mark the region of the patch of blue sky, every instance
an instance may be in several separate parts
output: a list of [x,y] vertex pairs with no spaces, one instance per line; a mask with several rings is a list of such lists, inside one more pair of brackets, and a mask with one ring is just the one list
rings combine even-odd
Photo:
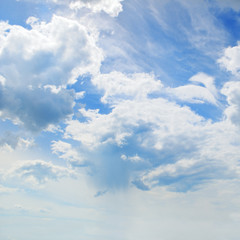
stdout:
[[8,21],[10,25],[20,25],[27,28],[31,28],[30,27],[27,23],[26,25],[26,20],[31,16],[33,16],[42,20],[48,21],[51,19],[52,13],[51,9],[48,4],[47,6],[45,3],[37,3],[25,1],[9,0],[1,0],[0,5],[0,20],[4,21]]
[[226,45],[226,47],[229,45],[233,46],[236,45],[236,42],[239,41],[240,37],[240,31],[239,33],[240,23],[239,19],[240,15],[240,12],[237,12],[230,8],[222,11],[216,11],[216,9],[213,10],[213,12],[218,20],[222,25],[222,26],[228,34],[228,41]]
[[54,140],[62,139],[62,133],[57,131],[55,132],[43,132],[35,137],[35,141],[36,147],[35,151],[38,152],[39,155],[43,155],[41,156],[50,160],[53,159],[59,159],[58,157],[52,154],[51,145]]
[[[91,76],[84,75],[86,76],[80,76],[75,84],[68,87],[70,89],[74,89],[75,92],[80,92],[84,91],[84,93],[83,97],[77,100],[76,101],[75,111],[77,111],[82,108],[85,108],[86,110],[93,109],[99,109],[99,113],[102,114],[106,114],[110,113],[112,109],[111,108],[108,104],[105,104],[101,102],[101,97],[102,97],[104,93],[96,88],[92,83],[91,80]],[[73,119],[76,119],[81,120],[81,115],[76,112],[74,116],[73,115]]]
[[[189,78],[198,72],[204,72],[208,74],[217,74],[219,70],[216,59],[206,53],[207,50],[217,53],[221,46],[226,45],[225,38],[212,37],[206,40],[206,36],[207,32],[201,31],[196,32],[191,23],[191,19],[188,11],[179,2],[171,1],[165,6],[158,13],[168,27],[161,26],[152,13],[148,6],[141,5],[135,1],[126,1],[124,4],[124,11],[121,13],[116,21],[121,26],[116,31],[115,36],[111,36],[116,40],[110,40],[113,45],[119,46],[120,42],[126,42],[120,47],[127,52],[126,57],[122,56],[108,58],[103,62],[102,71],[107,73],[111,69],[128,72],[136,72],[136,70],[144,72],[152,72],[167,86],[177,86],[185,84]],[[192,44],[191,40],[191,36],[198,37],[204,44],[204,50]],[[216,24],[215,28],[219,31],[220,26]],[[122,39],[126,34],[126,31],[128,35]],[[119,39],[124,40],[119,42]]]
[[17,132],[19,130],[19,126],[16,125],[12,123],[13,122],[7,119],[5,120],[0,120],[0,133],[3,134],[6,130],[7,129],[9,131]]
[[190,103],[186,104],[183,104],[189,106],[193,111],[199,115],[204,117],[205,119],[209,119],[213,121],[213,122],[217,122],[222,120],[223,116],[223,108],[221,107],[210,104],[199,104]]

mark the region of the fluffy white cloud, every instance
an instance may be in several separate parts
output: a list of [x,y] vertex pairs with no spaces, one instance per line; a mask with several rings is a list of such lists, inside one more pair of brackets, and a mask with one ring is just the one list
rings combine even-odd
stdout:
[[7,85],[13,87],[20,87],[24,85],[27,87],[32,87],[48,85],[54,85],[59,86],[74,82],[79,75],[90,72],[91,74],[98,73],[102,58],[102,52],[96,45],[96,37],[89,35],[87,28],[76,21],[54,15],[50,23],[39,22],[34,18],[30,18],[26,21],[31,25],[32,29],[28,30],[20,26],[13,25],[8,25],[5,23],[1,23],[1,30],[0,41],[1,45],[0,50],[0,61],[1,65],[0,72],[3,77],[7,80]]
[[115,17],[123,10],[122,8],[122,4],[120,3],[124,0],[73,0],[75,1],[71,1],[70,6],[71,9],[76,10],[84,7],[90,9],[94,12],[99,12],[103,11],[110,15],[110,16]]
[[[214,84],[214,78],[203,73],[199,73],[193,76],[190,81],[204,86],[194,85],[189,85],[176,88],[164,88],[160,81],[154,79],[154,76],[147,74],[135,74],[127,76],[121,73],[115,72],[108,74],[102,74],[92,79],[93,84],[103,92],[102,102],[110,105],[112,109],[109,114],[101,114],[98,109],[79,109],[81,120],[74,119],[68,122],[65,132],[65,137],[74,139],[89,149],[92,154],[94,150],[105,149],[103,155],[94,155],[98,160],[99,172],[103,167],[105,172],[99,174],[103,179],[107,170],[115,173],[108,177],[109,182],[121,174],[123,181],[131,181],[139,188],[145,190],[157,185],[169,185],[173,190],[184,191],[198,184],[204,179],[227,178],[231,176],[237,177],[239,172],[238,161],[239,144],[231,144],[238,141],[239,137],[234,126],[227,121],[213,122],[193,112],[189,107],[180,105],[167,99],[178,99],[189,102],[211,103],[217,105],[218,92]],[[232,106],[237,99],[233,95],[233,88],[235,95],[239,91],[237,87],[231,85],[231,90],[227,90],[226,84],[222,92],[229,97],[228,101]],[[119,154],[114,155],[114,159],[108,161],[108,148],[113,145],[119,149]],[[109,161],[115,161],[118,170],[105,163]],[[188,92],[195,86],[197,91]]]
[[27,22],[31,25],[32,29],[26,29],[20,26],[10,25],[4,22],[0,22],[0,73],[1,77],[0,94],[1,104],[0,102],[1,117],[10,119],[21,123],[28,129],[35,131],[41,129],[47,128],[49,124],[55,124],[71,113],[75,98],[75,94],[73,90],[66,90],[66,85],[75,83],[78,76],[87,73],[94,74],[98,73],[103,56],[101,51],[96,45],[96,36],[90,35],[88,29],[76,21],[57,16],[53,16],[52,20],[49,23],[41,22],[34,18],[29,18]]
[[[160,96],[165,94],[167,98],[170,97],[174,97],[180,100],[188,102],[201,103],[207,102],[216,105],[217,103],[217,90],[214,84],[214,78],[204,73],[198,73],[188,80],[194,83],[174,88],[164,87],[160,80],[156,80],[153,74],[142,73],[138,73],[126,75],[120,72],[112,72],[108,74],[100,74],[92,79],[92,83],[99,89],[103,91],[103,96],[100,100],[104,103],[112,104],[114,105],[124,100],[139,99],[147,98],[153,96]],[[200,87],[199,84],[205,85]]]
[[182,107],[161,97],[161,95],[168,99],[169,90],[179,98],[190,101],[196,98],[214,103],[217,103],[214,97],[216,90],[213,84],[213,78],[201,73],[191,78],[191,81],[203,82],[207,88],[196,86],[196,90],[202,90],[188,93],[188,87],[183,91],[186,95],[182,96],[180,93],[185,86],[173,89],[165,89],[159,80],[155,80],[153,75],[145,74],[135,74],[127,76],[118,72],[111,72],[113,73],[100,75],[92,79],[93,84],[103,91],[102,102],[112,105],[112,111],[108,114],[100,114],[97,109],[93,110],[80,109],[79,111],[86,121],[73,120],[68,122],[65,135],[81,142],[85,145],[91,147],[97,146],[104,143],[113,142],[119,145],[124,144],[125,140],[133,135],[135,130],[143,127],[148,129],[148,135],[138,141],[146,146],[150,146],[157,149],[161,149],[163,140],[168,136],[186,135],[198,126],[202,126],[204,119],[190,110],[188,107]]
[[84,158],[81,156],[80,155],[78,151],[72,147],[72,145],[66,142],[60,141],[53,141],[51,146],[52,150],[53,153],[58,155],[60,159],[61,158],[67,160],[71,166],[83,166],[85,162],[84,163]]
[[218,61],[219,64],[224,68],[232,73],[232,74],[237,75],[239,74],[240,66],[240,42],[238,42],[238,45],[233,47],[229,47],[225,49],[223,55]]
[[217,103],[217,92],[216,88],[214,84],[214,78],[203,73],[199,73],[190,78],[190,81],[196,84],[201,83],[205,86],[204,87],[196,85],[190,84],[182,86],[175,88],[169,88],[168,87],[167,92],[174,95],[175,96],[179,99],[183,101],[198,103],[203,103],[207,102],[216,105]]
[[130,99],[140,99],[145,98],[152,93],[161,91],[163,86],[161,81],[154,79],[154,76],[149,74],[143,73],[139,73],[128,75],[128,76],[120,72],[112,72],[108,74],[103,74],[99,75],[92,79],[93,84],[99,89],[104,91],[104,95],[101,99],[103,103],[109,103],[114,104],[123,100]]
[[227,82],[224,86],[222,90],[222,94],[224,94],[227,98],[227,100],[229,104],[230,105],[226,108],[225,113],[228,119],[233,123],[238,126],[240,126],[240,82]]
[[[239,120],[240,118],[240,85],[238,81],[231,81],[226,83],[225,83],[221,91],[222,94],[226,96],[227,101],[229,105],[225,110],[225,114],[230,121],[235,124],[239,126],[240,122]],[[239,76],[240,68],[240,42],[238,42],[238,45],[233,47],[229,47],[225,49],[223,55],[218,61],[219,64],[228,71],[230,72],[238,78],[240,75]]]
[[183,133],[188,129],[189,132],[196,123],[200,125],[203,119],[199,116],[195,114],[187,107],[181,107],[162,98],[155,99],[129,100],[123,101],[116,106],[114,108],[110,114],[101,114],[96,111],[81,109],[80,112],[83,116],[88,119],[86,122],[81,122],[77,120],[68,121],[68,125],[66,128],[66,137],[70,137],[81,142],[87,146],[92,147],[109,142],[114,142],[119,145],[124,144],[125,139],[133,135],[134,129],[145,127],[149,128],[150,136],[149,136],[140,140],[142,143],[151,145],[156,148],[161,148],[162,139],[170,135],[177,135]]

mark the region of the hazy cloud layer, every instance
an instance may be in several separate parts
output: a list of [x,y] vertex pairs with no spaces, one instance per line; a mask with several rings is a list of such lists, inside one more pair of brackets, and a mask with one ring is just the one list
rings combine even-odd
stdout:
[[64,167],[59,166],[55,165],[50,162],[46,162],[41,160],[34,160],[30,161],[26,161],[20,162],[13,167],[8,172],[4,173],[3,172],[2,178],[4,182],[6,181],[9,183],[11,183],[15,186],[20,186],[20,187],[24,186],[24,184],[35,187],[36,185],[43,184],[51,180],[57,181],[59,179],[65,177],[73,176],[74,172]]

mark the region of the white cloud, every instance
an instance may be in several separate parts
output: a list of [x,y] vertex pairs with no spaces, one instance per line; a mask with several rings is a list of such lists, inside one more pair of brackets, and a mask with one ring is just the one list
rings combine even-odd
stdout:
[[112,17],[117,17],[122,10],[123,10],[121,2],[125,0],[33,0],[18,0],[21,1],[31,2],[38,3],[45,2],[45,3],[50,5],[55,4],[55,5],[67,7],[72,10],[76,11],[83,8],[87,8],[88,9],[94,13],[102,12],[102,11],[108,14]]
[[[161,184],[161,180],[163,181],[163,185],[169,185],[168,181],[170,180],[170,184],[172,179],[177,178],[182,176],[187,177],[191,176],[193,174],[197,175],[199,171],[197,165],[199,161],[192,159],[182,159],[173,164],[160,165],[160,166],[154,169],[143,175],[141,179],[144,185],[145,185],[149,188],[153,187],[152,186]],[[180,179],[177,180],[180,181]]]
[[[167,93],[172,94],[180,100],[188,102],[199,103],[205,103],[207,102],[216,105],[217,103],[217,92],[216,88],[214,84],[214,78],[203,73],[199,73],[188,79],[192,82],[195,83],[195,85],[191,84],[186,85],[175,88],[167,88]],[[201,86],[196,85],[196,84],[201,83],[205,86]]]
[[0,108],[2,118],[8,118],[21,124],[29,130],[36,131],[46,128],[51,124],[55,124],[73,112],[72,108],[75,100],[75,94],[73,90],[65,90],[66,84],[73,84],[79,75],[89,73],[94,75],[99,72],[100,65],[103,58],[102,52],[96,45],[96,36],[90,35],[88,29],[76,21],[54,15],[52,19],[49,23],[41,22],[34,18],[29,18],[27,23],[31,24],[32,29],[29,30],[17,25],[12,25],[2,22],[0,24],[0,73],[2,81],[0,87],[0,95],[1,101]]
[[[101,114],[98,109],[80,109],[81,121],[76,119],[68,121],[64,136],[78,141],[93,153],[102,149],[108,149],[112,144],[119,147],[120,154],[115,161],[122,167],[134,165],[133,169],[122,170],[110,176],[117,179],[118,174],[122,176],[127,173],[126,180],[123,176],[123,181],[131,181],[138,187],[146,190],[154,186],[164,184],[178,191],[185,191],[200,183],[205,179],[226,178],[233,176],[237,177],[239,172],[238,161],[239,144],[237,144],[239,137],[234,126],[227,121],[213,122],[193,112],[189,107],[180,105],[167,99],[172,99],[172,93],[178,99],[190,102],[198,100],[202,103],[208,103],[217,104],[218,92],[214,84],[214,78],[203,73],[199,73],[190,78],[191,82],[204,85],[189,85],[176,88],[164,88],[159,80],[155,80],[154,75],[144,74],[135,74],[127,76],[121,73],[113,72],[114,73],[100,75],[92,80],[94,85],[103,92],[102,102],[110,105],[112,109],[109,114]],[[232,106],[238,99],[238,85],[231,86],[229,91],[226,84],[222,92],[229,97],[228,101]],[[113,167],[105,165],[107,160],[103,159],[108,153],[94,155],[98,159],[99,171],[101,171],[101,160],[104,167],[110,172],[115,171]],[[196,91],[188,92],[192,87],[196,87]],[[106,173],[99,173],[103,178]],[[180,95],[182,87],[184,96]],[[130,145],[132,150],[128,153]]]
[[224,50],[223,56],[219,59],[218,58],[218,63],[224,68],[229,71],[233,74],[235,75],[239,75],[240,65],[240,42],[238,42],[238,45],[233,47],[229,47],[225,49]]
[[[126,75],[122,73],[118,72],[112,72],[108,74],[102,74],[98,75],[92,79],[93,84],[99,89],[104,91],[101,100],[102,102],[114,105],[124,100],[138,99],[142,99],[147,98],[151,95],[159,96],[165,94],[169,95],[168,97],[174,97],[182,101],[198,103],[210,103],[216,105],[217,103],[217,90],[214,84],[214,78],[204,73],[199,73],[190,78],[189,80],[194,83],[174,88],[164,88],[160,80],[156,80],[153,74],[142,73],[138,73]],[[202,84],[205,86],[200,86],[196,84]]]
[[76,120],[69,121],[66,130],[66,137],[70,137],[81,142],[87,146],[92,147],[109,142],[114,142],[119,145],[122,145],[128,137],[132,136],[134,129],[148,126],[150,135],[144,139],[139,141],[155,148],[160,148],[161,141],[168,135],[177,135],[183,133],[188,129],[189,132],[197,124],[201,125],[203,119],[199,116],[195,114],[187,107],[181,107],[162,98],[156,98],[158,99],[127,100],[123,101],[115,106],[110,114],[101,114],[96,111],[81,109],[80,112],[84,117],[88,119],[86,122],[80,122]]
[[109,103],[114,104],[120,101],[128,99],[140,99],[145,98],[152,93],[161,91],[163,86],[160,80],[155,80],[153,74],[142,73],[138,73],[126,75],[120,72],[112,72],[108,74],[103,74],[99,75],[92,79],[93,84],[99,89],[103,90],[104,94],[101,99],[103,103]]
[[142,162],[145,160],[143,159],[137,154],[133,156],[127,156],[123,154],[122,156],[121,154],[121,159],[125,161],[129,161],[135,163]]
[[225,113],[228,119],[234,124],[238,126],[240,126],[240,82],[226,82],[221,92],[227,97],[227,99],[229,106],[225,109]]
[[198,83],[202,83],[212,94],[212,95],[216,96],[217,94],[217,90],[214,84],[214,79],[213,77],[206,74],[202,72],[200,72],[190,78],[190,81]]
[[180,100],[188,102],[197,103],[203,103],[208,102],[212,104],[216,104],[216,100],[212,94],[205,88],[200,86],[192,85],[184,85],[186,86],[182,86],[175,88],[169,89],[169,93],[171,93],[177,97]]
[[4,182],[10,183],[17,186],[20,184],[20,186],[25,184],[29,184],[34,187],[40,185],[38,184],[43,184],[51,180],[55,180],[56,181],[61,178],[65,177],[74,176],[74,172],[64,167],[55,165],[50,162],[46,162],[41,160],[35,160],[33,161],[23,161],[14,165],[14,167],[13,167],[3,174],[2,178],[3,178]]
[[94,13],[103,11],[110,15],[110,16],[115,17],[119,15],[119,14],[123,9],[122,10],[122,6],[121,2],[124,0],[73,0],[75,1],[71,1],[70,6],[71,9],[75,10],[85,7],[83,8],[87,8],[94,12]]
[[85,163],[83,157],[81,156],[80,155],[78,151],[72,147],[72,145],[66,142],[60,141],[53,141],[51,147],[53,153],[58,155],[61,158],[67,160],[70,164],[70,165],[74,167],[75,166],[81,166]]
[[187,128],[189,132],[196,125],[201,126],[204,119],[191,111],[189,108],[180,106],[161,97],[151,97],[151,94],[158,96],[166,91],[159,80],[155,80],[153,75],[145,74],[134,74],[127,76],[118,72],[113,72],[109,74],[102,74],[92,79],[93,84],[103,91],[102,102],[112,105],[112,111],[108,114],[101,114],[96,110],[90,110],[80,109],[79,111],[86,121],[81,122],[77,120],[69,121],[66,130],[65,136],[70,137],[81,142],[88,147],[93,147],[110,142],[120,145],[124,145],[125,140],[134,134],[134,129],[140,128],[144,126],[148,128],[148,136],[141,140],[142,144],[148,145],[160,149],[162,140],[167,136],[172,135],[181,135]]
[[0,74],[0,83],[3,87],[5,85],[6,79],[2,76]]
[[80,74],[89,73],[93,74],[98,72],[101,62],[103,56],[101,51],[96,45],[96,36],[90,36],[87,28],[76,21],[57,16],[53,16],[51,22],[47,23],[32,20],[32,17],[28,21],[31,25],[32,29],[28,30],[20,26],[2,24],[5,30],[0,36],[1,47],[0,48],[0,59],[1,65],[0,72],[7,80],[7,84],[13,87],[25,85],[35,87],[37,86],[52,85],[60,86],[69,83],[73,83]]

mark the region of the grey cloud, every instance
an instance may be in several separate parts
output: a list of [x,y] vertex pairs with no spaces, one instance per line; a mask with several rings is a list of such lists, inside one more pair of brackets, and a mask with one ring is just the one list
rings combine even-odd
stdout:
[[52,93],[49,89],[38,89],[32,90],[22,89],[18,89],[0,88],[1,100],[0,109],[2,112],[2,118],[16,119],[20,121],[27,130],[33,131],[37,131],[41,130],[45,128],[50,124],[56,124],[67,116],[73,112],[74,92],[73,90],[62,90],[57,94]]

